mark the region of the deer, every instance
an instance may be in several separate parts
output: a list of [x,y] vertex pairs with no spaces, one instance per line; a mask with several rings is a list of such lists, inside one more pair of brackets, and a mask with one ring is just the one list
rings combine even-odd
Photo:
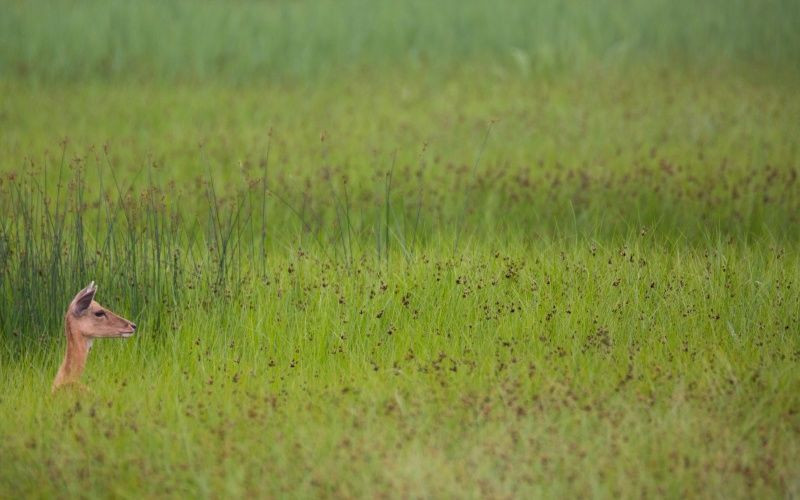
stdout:
[[134,335],[136,328],[135,324],[111,311],[93,300],[98,289],[93,280],[88,286],[78,292],[72,300],[66,312],[64,320],[64,327],[66,339],[66,350],[64,358],[53,382],[51,392],[54,393],[60,388],[67,385],[75,385],[81,389],[87,389],[78,381],[85,368],[89,352],[95,339],[104,338],[128,338]]

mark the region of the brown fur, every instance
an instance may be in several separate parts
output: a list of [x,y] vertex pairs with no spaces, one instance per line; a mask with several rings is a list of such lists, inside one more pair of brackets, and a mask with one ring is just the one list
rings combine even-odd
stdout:
[[65,357],[53,382],[52,392],[67,384],[79,384],[79,379],[85,367],[93,340],[99,338],[126,338],[132,336],[136,329],[136,325],[107,309],[93,300],[97,289],[93,282],[88,286],[79,292],[71,302],[65,316],[65,333],[67,343]]

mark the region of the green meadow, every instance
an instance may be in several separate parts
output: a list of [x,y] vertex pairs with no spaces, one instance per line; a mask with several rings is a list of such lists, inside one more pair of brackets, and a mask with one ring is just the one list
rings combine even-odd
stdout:
[[[800,495],[800,32],[800,4],[792,1],[477,1],[61,2],[37,1],[0,3],[0,498],[219,498],[223,497],[332,498],[792,498]],[[65,352],[63,318],[71,298],[93,279],[98,285],[97,301],[139,325],[133,338],[95,340],[83,378],[87,390],[49,390]]]

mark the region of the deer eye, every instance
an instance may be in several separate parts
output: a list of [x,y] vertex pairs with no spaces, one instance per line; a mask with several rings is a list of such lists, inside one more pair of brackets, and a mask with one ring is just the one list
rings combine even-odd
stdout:
[[101,317],[105,317],[106,315],[105,311],[103,311],[102,310],[94,313],[95,316],[99,318]]

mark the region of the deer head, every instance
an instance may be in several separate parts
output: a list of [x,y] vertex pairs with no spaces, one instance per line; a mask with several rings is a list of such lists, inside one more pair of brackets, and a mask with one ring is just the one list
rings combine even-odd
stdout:
[[78,334],[88,339],[101,338],[126,338],[131,336],[135,333],[136,325],[111,311],[94,301],[97,288],[92,281],[88,286],[76,294],[69,307],[66,318],[67,329],[74,334]]
[[67,347],[64,359],[53,383],[53,391],[65,384],[77,382],[84,370],[86,361],[94,339],[99,338],[129,338],[135,333],[136,325],[106,308],[93,300],[98,289],[93,281],[85,288],[78,292],[71,302],[65,316],[65,332],[67,343]]

